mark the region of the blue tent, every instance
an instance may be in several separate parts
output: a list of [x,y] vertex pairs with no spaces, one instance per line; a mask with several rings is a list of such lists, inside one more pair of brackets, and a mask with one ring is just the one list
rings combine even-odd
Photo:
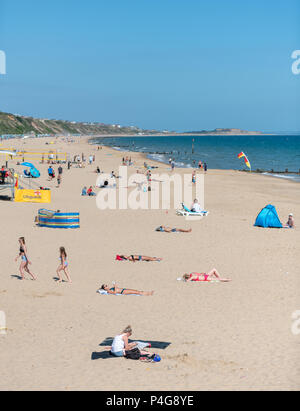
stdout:
[[281,223],[275,207],[272,205],[267,205],[259,214],[256,220],[255,225],[256,227],[273,228],[283,228],[282,223]]
[[33,164],[25,162],[20,165],[30,168],[29,169],[29,171],[25,170],[24,169],[24,173],[25,177],[32,178],[38,178],[40,177],[40,173]]

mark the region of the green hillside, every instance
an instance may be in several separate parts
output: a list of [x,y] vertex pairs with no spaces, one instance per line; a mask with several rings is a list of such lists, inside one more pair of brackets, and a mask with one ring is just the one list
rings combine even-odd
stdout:
[[11,134],[26,134],[35,133],[36,135],[45,134],[76,134],[87,135],[96,134],[94,135],[103,134],[134,134],[147,131],[146,130],[142,130],[137,127],[122,127],[115,125],[109,125],[97,123],[90,123],[72,122],[59,120],[39,119],[6,113],[0,112],[0,135]]

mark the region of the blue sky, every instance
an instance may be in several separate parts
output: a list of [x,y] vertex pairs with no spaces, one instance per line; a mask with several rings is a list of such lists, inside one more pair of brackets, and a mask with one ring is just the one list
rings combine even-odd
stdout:
[[0,76],[0,110],[39,117],[136,125],[144,128],[167,129],[182,131],[233,127],[251,130],[274,131],[289,131],[300,130],[299,100],[300,96],[300,77],[292,74],[292,51],[300,49],[300,0],[209,0],[50,0],[0,0],[0,50],[4,50],[7,56],[7,76]]

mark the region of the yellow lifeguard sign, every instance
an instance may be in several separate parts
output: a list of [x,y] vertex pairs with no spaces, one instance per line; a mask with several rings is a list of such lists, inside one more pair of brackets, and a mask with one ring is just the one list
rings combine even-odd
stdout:
[[41,203],[51,203],[51,191],[49,190],[42,190],[36,189],[38,190],[22,189],[16,189],[15,192],[15,202],[20,202]]

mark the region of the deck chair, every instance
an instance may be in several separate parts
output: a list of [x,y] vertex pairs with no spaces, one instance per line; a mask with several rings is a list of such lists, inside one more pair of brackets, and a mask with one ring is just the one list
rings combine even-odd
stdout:
[[177,215],[184,216],[186,217],[189,216],[205,217],[208,216],[209,212],[208,211],[194,212],[192,211],[182,203],[182,209],[176,211]]

